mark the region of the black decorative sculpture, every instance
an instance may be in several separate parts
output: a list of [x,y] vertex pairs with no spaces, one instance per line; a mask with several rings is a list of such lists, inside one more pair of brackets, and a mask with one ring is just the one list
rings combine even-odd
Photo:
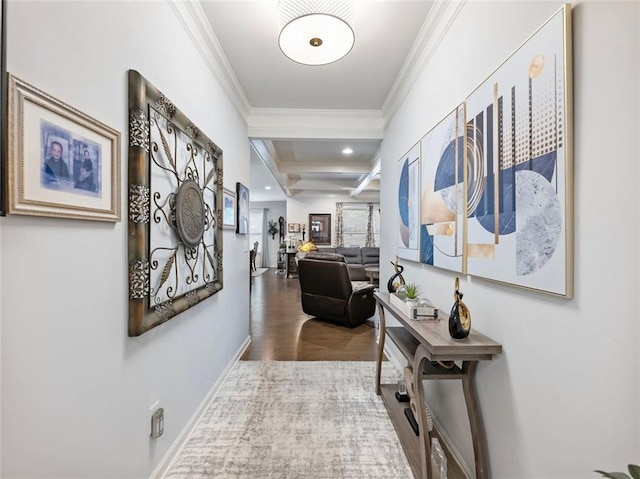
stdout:
[[[395,274],[391,276],[387,284],[387,286],[389,293],[394,293],[399,286],[405,284],[405,281],[402,275],[404,268],[403,266],[398,264],[398,258],[396,255],[396,261],[390,263],[394,266]],[[398,283],[394,283],[394,281],[397,277],[399,281]]]
[[278,220],[279,226],[279,241],[280,243],[284,242],[285,234],[285,221],[284,219],[281,215]]
[[454,296],[455,302],[452,308],[449,319],[449,330],[451,337],[455,340],[463,340],[469,335],[471,324],[471,318],[470,313],[466,305],[462,301],[463,294],[460,291],[459,282],[459,278],[456,277],[455,284],[455,291]]

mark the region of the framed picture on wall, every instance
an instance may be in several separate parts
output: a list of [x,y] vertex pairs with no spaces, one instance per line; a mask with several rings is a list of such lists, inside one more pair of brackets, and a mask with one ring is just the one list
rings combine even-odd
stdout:
[[[6,0],[0,0],[0,134],[0,144],[7,145],[7,140],[6,136],[7,128],[7,101],[6,94],[7,90],[6,59]],[[5,180],[6,176],[6,154],[4,148],[0,148],[0,216],[6,215],[6,196],[5,192],[6,184]]]
[[[464,274],[464,242],[465,212],[464,177],[465,137],[465,121],[464,104],[460,104],[421,139],[421,161],[420,234],[420,261],[426,264],[446,269]],[[468,180],[474,183],[475,177]]]
[[232,191],[224,187],[223,192],[223,229],[236,229],[236,194]]
[[301,225],[298,223],[289,223],[288,226],[288,233],[299,233],[301,230]]
[[565,5],[527,40],[475,90],[466,98],[467,171],[474,174],[467,181],[467,274],[570,298],[573,293],[573,157],[571,6]]
[[309,214],[309,240],[315,244],[320,244],[331,245],[331,214]]
[[246,235],[249,234],[249,189],[239,182],[236,185],[236,192],[238,204],[237,207],[237,217],[236,234]]
[[117,222],[121,219],[120,196],[120,135],[118,131],[83,113],[16,77],[9,75],[9,116],[7,177],[9,192],[8,213]]
[[210,139],[168,98],[137,71],[129,69],[129,175],[128,180],[129,206],[128,210],[129,280],[129,336],[137,336],[177,316],[217,293],[223,286],[223,240],[221,219],[223,215],[223,151]]
[[420,143],[416,143],[405,155],[400,158],[397,164],[397,193],[398,223],[397,236],[398,240],[397,255],[402,258],[414,261],[419,260],[420,199],[420,152]]

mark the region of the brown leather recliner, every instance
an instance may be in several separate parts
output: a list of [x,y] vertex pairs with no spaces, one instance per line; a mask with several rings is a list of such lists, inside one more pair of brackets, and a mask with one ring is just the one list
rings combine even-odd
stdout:
[[373,297],[374,284],[351,283],[347,265],[342,255],[329,253],[310,253],[297,261],[301,291],[302,308],[305,313],[322,319],[352,327],[359,325],[375,314],[375,301]]

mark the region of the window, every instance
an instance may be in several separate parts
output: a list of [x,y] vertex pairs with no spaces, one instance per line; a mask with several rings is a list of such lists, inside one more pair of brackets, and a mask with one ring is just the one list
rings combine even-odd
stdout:
[[250,212],[249,225],[250,223],[249,245],[249,249],[253,249],[254,245],[256,241],[259,243],[258,248],[258,252],[261,252],[262,248],[262,238],[263,216],[263,209],[251,209]]
[[[366,242],[368,215],[368,204],[351,204],[345,203],[343,207],[343,238],[344,246],[365,246]],[[380,230],[380,209],[378,203],[373,206],[373,219],[374,246],[379,246]]]

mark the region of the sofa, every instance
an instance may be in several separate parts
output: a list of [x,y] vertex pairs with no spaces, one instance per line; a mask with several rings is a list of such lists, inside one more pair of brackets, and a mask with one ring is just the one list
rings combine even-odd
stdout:
[[333,253],[343,255],[346,261],[351,279],[351,281],[367,281],[368,279],[365,273],[365,267],[379,267],[379,247],[318,247],[318,252],[325,253]]
[[360,282],[352,282],[350,276],[344,256],[332,253],[312,252],[298,260],[298,270],[301,289],[301,300],[303,312],[320,319],[351,327],[361,324],[374,315],[375,309],[375,300],[373,296],[374,285]]

